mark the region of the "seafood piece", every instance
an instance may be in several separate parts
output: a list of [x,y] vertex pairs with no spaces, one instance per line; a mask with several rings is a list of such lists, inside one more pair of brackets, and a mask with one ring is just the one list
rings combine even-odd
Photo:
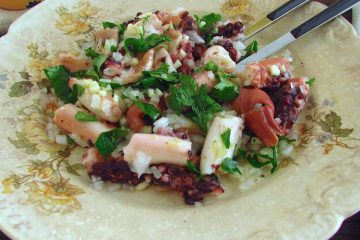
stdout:
[[[210,174],[214,173],[221,163],[225,158],[232,158],[234,154],[235,148],[242,134],[242,130],[244,126],[244,122],[242,118],[238,117],[232,116],[223,117],[217,116],[211,125],[209,130],[201,153],[200,166],[200,172],[203,174]],[[221,135],[228,129],[230,129],[230,147],[227,149],[221,137]]]
[[113,40],[111,41],[117,44],[118,40],[118,29],[116,28],[112,29],[106,28],[108,29],[102,29],[95,32],[95,42],[97,50],[102,50],[102,49],[105,44],[107,40]]
[[220,184],[219,178],[213,175],[206,175],[200,180],[198,180],[197,176],[184,167],[176,165],[170,164],[158,164],[160,165],[155,165],[159,172],[160,177],[158,178],[154,177],[151,182],[156,185],[183,193],[185,203],[190,204],[194,204],[203,200],[206,194],[213,193],[216,195],[222,194],[224,191]]
[[139,153],[142,153],[150,157],[150,164],[167,163],[175,164],[180,165],[185,165],[191,154],[191,142],[186,140],[182,140],[175,137],[163,136],[155,134],[143,134],[137,133],[132,136],[128,145],[124,149],[124,160],[130,163],[133,163]]
[[290,67],[288,59],[284,58],[271,58],[259,62],[246,65],[245,70],[237,74],[237,84],[241,86],[251,86],[255,88],[261,88],[266,87],[270,85],[274,77],[279,77],[283,71],[283,73],[290,72]]
[[213,72],[211,71],[206,71],[199,73],[195,74],[192,76],[200,87],[202,85],[207,85],[208,88],[211,89],[217,84],[217,81]]
[[306,83],[304,78],[292,78],[287,81],[282,83],[279,88],[274,88],[270,87],[268,88],[264,88],[264,91],[267,92],[274,103],[275,107],[275,118],[281,119],[280,125],[288,135],[292,127],[295,123],[300,113],[304,108],[309,96],[309,87]]
[[54,121],[57,126],[73,134],[75,134],[87,141],[92,141],[92,143],[95,143],[97,138],[101,133],[109,131],[115,127],[111,127],[103,123],[99,122],[81,122],[75,119],[76,112],[82,111],[81,109],[72,104],[66,104],[55,111]]
[[211,61],[212,61],[217,65],[223,70],[228,73],[231,73],[235,71],[236,65],[236,64],[231,58],[228,51],[226,51],[224,47],[216,45],[215,45],[206,50],[203,60],[204,64],[206,64]]
[[121,110],[120,103],[115,101],[113,97],[109,95],[104,95],[107,92],[103,92],[103,95],[100,95],[100,91],[94,91],[100,89],[100,88],[97,82],[92,80],[80,80],[73,78],[71,78],[69,82],[70,89],[74,84],[78,84],[84,86],[86,81],[90,87],[85,87],[82,95],[78,97],[79,102],[90,111],[92,112],[101,118],[107,121],[114,123],[118,122],[120,119],[122,114]]
[[[143,33],[145,38],[153,34],[161,35],[163,33],[162,24],[163,24],[156,14],[149,13],[145,13],[138,16],[136,22],[130,23],[127,25],[127,29],[124,33],[124,39],[129,38],[133,38],[140,39],[140,38]],[[144,21],[145,17],[148,20]]]
[[159,48],[161,49],[157,50],[154,56],[154,64],[153,62],[154,69],[158,69],[163,63],[166,63],[169,67],[169,72],[173,72],[176,71],[176,68],[175,68],[171,57],[168,51],[164,48]]
[[278,143],[278,139],[277,135],[283,135],[285,132],[279,124],[274,118],[275,112],[275,108],[273,103],[269,96],[263,91],[259,89],[250,89],[242,88],[239,95],[232,104],[234,110],[241,114],[244,114],[245,119],[245,123],[248,128],[255,133],[258,138],[267,146],[273,146]]
[[128,70],[122,70],[120,73],[120,77],[117,77],[113,79],[114,81],[119,83],[123,85],[134,83],[141,79],[143,70],[144,71],[148,71],[152,69],[154,54],[154,48],[150,50],[144,54],[139,63],[135,68],[132,68]]
[[96,148],[92,147],[85,152],[82,158],[82,162],[86,167],[88,173],[92,172],[93,168],[93,166],[95,163],[104,162],[104,158],[101,155]]
[[129,127],[133,132],[138,133],[144,128],[144,113],[135,103],[128,108],[126,115],[127,121]]
[[60,54],[59,57],[60,58],[59,61],[60,65],[64,65],[67,70],[71,72],[75,72],[83,70],[88,70],[91,64],[91,61],[86,59],[82,59],[75,56],[71,54]]

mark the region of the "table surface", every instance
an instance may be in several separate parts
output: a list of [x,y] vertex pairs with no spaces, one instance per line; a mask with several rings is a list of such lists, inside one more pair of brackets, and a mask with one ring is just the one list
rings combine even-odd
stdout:
[[[360,212],[359,212],[345,221],[335,236],[334,236],[329,240],[351,240],[360,239]],[[323,3],[329,5],[332,3],[336,2],[336,0],[316,0]],[[7,236],[0,231],[0,240],[10,240]],[[351,11],[345,13],[344,16],[347,20],[351,21]]]

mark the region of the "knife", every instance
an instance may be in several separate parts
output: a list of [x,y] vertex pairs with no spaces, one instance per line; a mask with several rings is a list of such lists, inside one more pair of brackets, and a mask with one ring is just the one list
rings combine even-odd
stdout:
[[350,9],[355,5],[360,2],[360,0],[340,0],[335,3],[312,18],[276,40],[263,48],[256,53],[250,56],[237,64],[237,71],[243,71],[246,64],[259,61],[268,57],[281,49],[305,35],[310,32],[314,30]]
[[311,0],[291,0],[278,8],[256,23],[252,26],[245,30],[244,34],[245,36],[243,40],[247,39],[248,38],[254,34],[262,30],[286,15],[291,12],[310,1]]

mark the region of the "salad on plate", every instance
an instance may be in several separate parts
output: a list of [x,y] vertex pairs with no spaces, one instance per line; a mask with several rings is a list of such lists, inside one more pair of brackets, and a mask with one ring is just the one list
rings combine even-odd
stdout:
[[220,178],[225,174],[241,175],[243,166],[248,165],[274,173],[278,170],[280,161],[292,155],[295,137],[291,130],[309,97],[309,86],[316,80],[292,76],[291,56],[271,58],[247,65],[244,71],[236,72],[236,64],[257,51],[258,45],[255,40],[246,46],[242,41],[245,25],[239,20],[223,20],[220,14],[213,13],[203,16],[191,15],[182,8],[170,12],[158,11],[147,13],[138,13],[134,19],[123,23],[103,22],[103,28],[95,32],[93,45],[85,49],[83,58],[68,54],[60,54],[60,65],[44,69],[52,87],[43,92],[42,101],[52,102],[57,109],[53,117],[52,130],[56,132],[55,141],[59,144],[76,144],[86,149],[82,162],[86,167],[89,176],[94,180],[106,181],[142,189],[151,185],[180,192],[187,204],[200,203],[208,193],[218,195],[224,192]]

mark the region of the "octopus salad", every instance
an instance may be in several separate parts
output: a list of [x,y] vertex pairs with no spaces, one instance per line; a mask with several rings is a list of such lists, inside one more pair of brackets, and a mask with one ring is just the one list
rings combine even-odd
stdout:
[[82,57],[62,53],[59,59],[60,65],[44,69],[51,86],[45,95],[56,102],[56,110],[52,119],[58,133],[54,139],[58,144],[76,144],[86,149],[81,161],[86,167],[89,176],[109,182],[135,186],[153,185],[181,193],[187,205],[201,202],[208,193],[218,195],[224,192],[220,179],[223,174],[242,175],[242,165],[247,164],[255,168],[263,168],[273,173],[277,170],[281,160],[291,155],[293,139],[288,135],[309,97],[309,85],[315,80],[293,76],[290,65],[292,58],[278,57],[248,64],[243,72],[236,72],[236,64],[256,52],[258,47],[256,40],[246,46],[241,41],[245,27],[241,21],[230,20],[224,21],[219,14],[213,13],[203,16],[190,15],[187,11],[181,9],[170,12],[158,11],[146,13],[138,13],[134,19],[123,23],[103,22],[101,30],[95,31],[93,44],[85,49]]

